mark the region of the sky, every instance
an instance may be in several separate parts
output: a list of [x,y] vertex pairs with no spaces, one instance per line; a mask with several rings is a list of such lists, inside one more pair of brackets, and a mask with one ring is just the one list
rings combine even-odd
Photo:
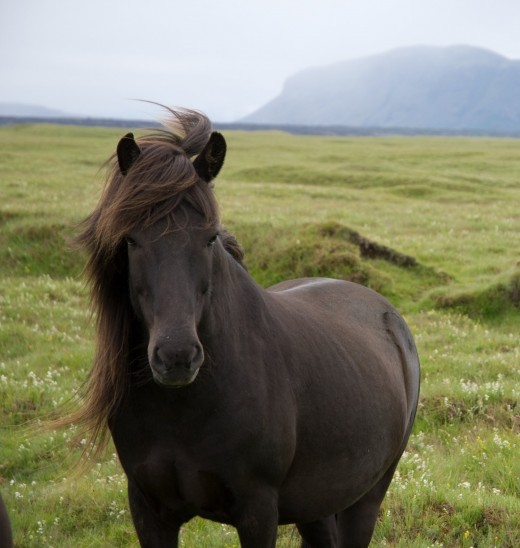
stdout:
[[489,49],[512,59],[520,59],[520,0],[184,0],[0,0],[0,101],[41,105],[81,116],[144,119],[157,118],[157,111],[151,105],[134,100],[141,99],[202,110],[216,122],[235,121],[259,108],[280,93],[287,78],[303,69],[381,53],[397,48],[418,45],[443,46],[466,44]]

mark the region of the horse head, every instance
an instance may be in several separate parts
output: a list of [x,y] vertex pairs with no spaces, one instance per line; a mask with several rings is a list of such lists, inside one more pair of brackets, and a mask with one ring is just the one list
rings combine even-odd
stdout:
[[[131,303],[136,315],[142,323],[148,339],[148,361],[155,381],[163,386],[179,387],[189,384],[195,379],[204,360],[204,350],[198,335],[199,325],[208,306],[212,290],[212,271],[215,248],[220,247],[218,219],[205,217],[187,188],[185,199],[181,199],[172,214],[149,224],[145,219],[125,235],[128,261],[128,280]],[[194,184],[202,195],[212,192],[209,184],[218,173],[224,161],[226,145],[221,133],[213,132],[207,144],[191,164],[198,178]],[[120,140],[117,150],[118,162],[122,176],[131,176],[133,169],[138,167],[142,151],[131,133]]]

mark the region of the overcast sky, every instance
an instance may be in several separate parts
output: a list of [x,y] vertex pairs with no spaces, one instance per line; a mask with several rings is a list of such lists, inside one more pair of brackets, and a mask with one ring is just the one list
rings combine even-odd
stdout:
[[253,111],[281,92],[285,79],[301,69],[379,53],[402,46],[467,44],[487,48],[512,59],[520,59],[520,0],[138,0],[0,0],[0,101],[43,105],[80,115],[131,118],[155,118],[158,111],[130,99],[137,98],[199,109],[216,121],[233,121]]

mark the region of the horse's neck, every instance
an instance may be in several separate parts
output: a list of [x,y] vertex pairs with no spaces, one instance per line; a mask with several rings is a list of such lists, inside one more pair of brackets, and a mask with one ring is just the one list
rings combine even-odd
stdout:
[[261,336],[262,331],[271,321],[271,312],[266,297],[266,291],[257,284],[246,270],[227,253],[223,258],[214,281],[213,298],[210,313],[210,327],[213,333],[225,338],[238,336],[248,329],[254,329],[257,335]]

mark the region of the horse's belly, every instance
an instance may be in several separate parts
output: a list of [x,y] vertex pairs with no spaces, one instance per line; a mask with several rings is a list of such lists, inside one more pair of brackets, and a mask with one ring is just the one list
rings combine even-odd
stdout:
[[401,454],[407,434],[406,406],[397,400],[379,408],[375,401],[362,412],[358,405],[355,413],[350,408],[331,410],[327,420],[322,419],[328,414],[322,409],[321,421],[305,425],[297,441],[293,462],[280,489],[279,504],[281,521],[292,522],[312,520],[348,507],[374,486]]
[[374,485],[382,474],[382,470],[366,468],[359,474],[352,473],[352,469],[347,469],[339,465],[325,473],[320,474],[314,473],[307,476],[300,475],[290,478],[288,482],[281,487],[279,495],[279,511],[281,523],[293,523],[298,522],[303,523],[336,513],[341,510],[349,507]]
[[279,499],[280,523],[309,522],[349,507],[371,489],[384,474],[391,465],[390,456],[383,464],[380,458],[371,459],[369,454],[364,462],[337,461],[317,463],[314,469],[295,471],[280,488]]

